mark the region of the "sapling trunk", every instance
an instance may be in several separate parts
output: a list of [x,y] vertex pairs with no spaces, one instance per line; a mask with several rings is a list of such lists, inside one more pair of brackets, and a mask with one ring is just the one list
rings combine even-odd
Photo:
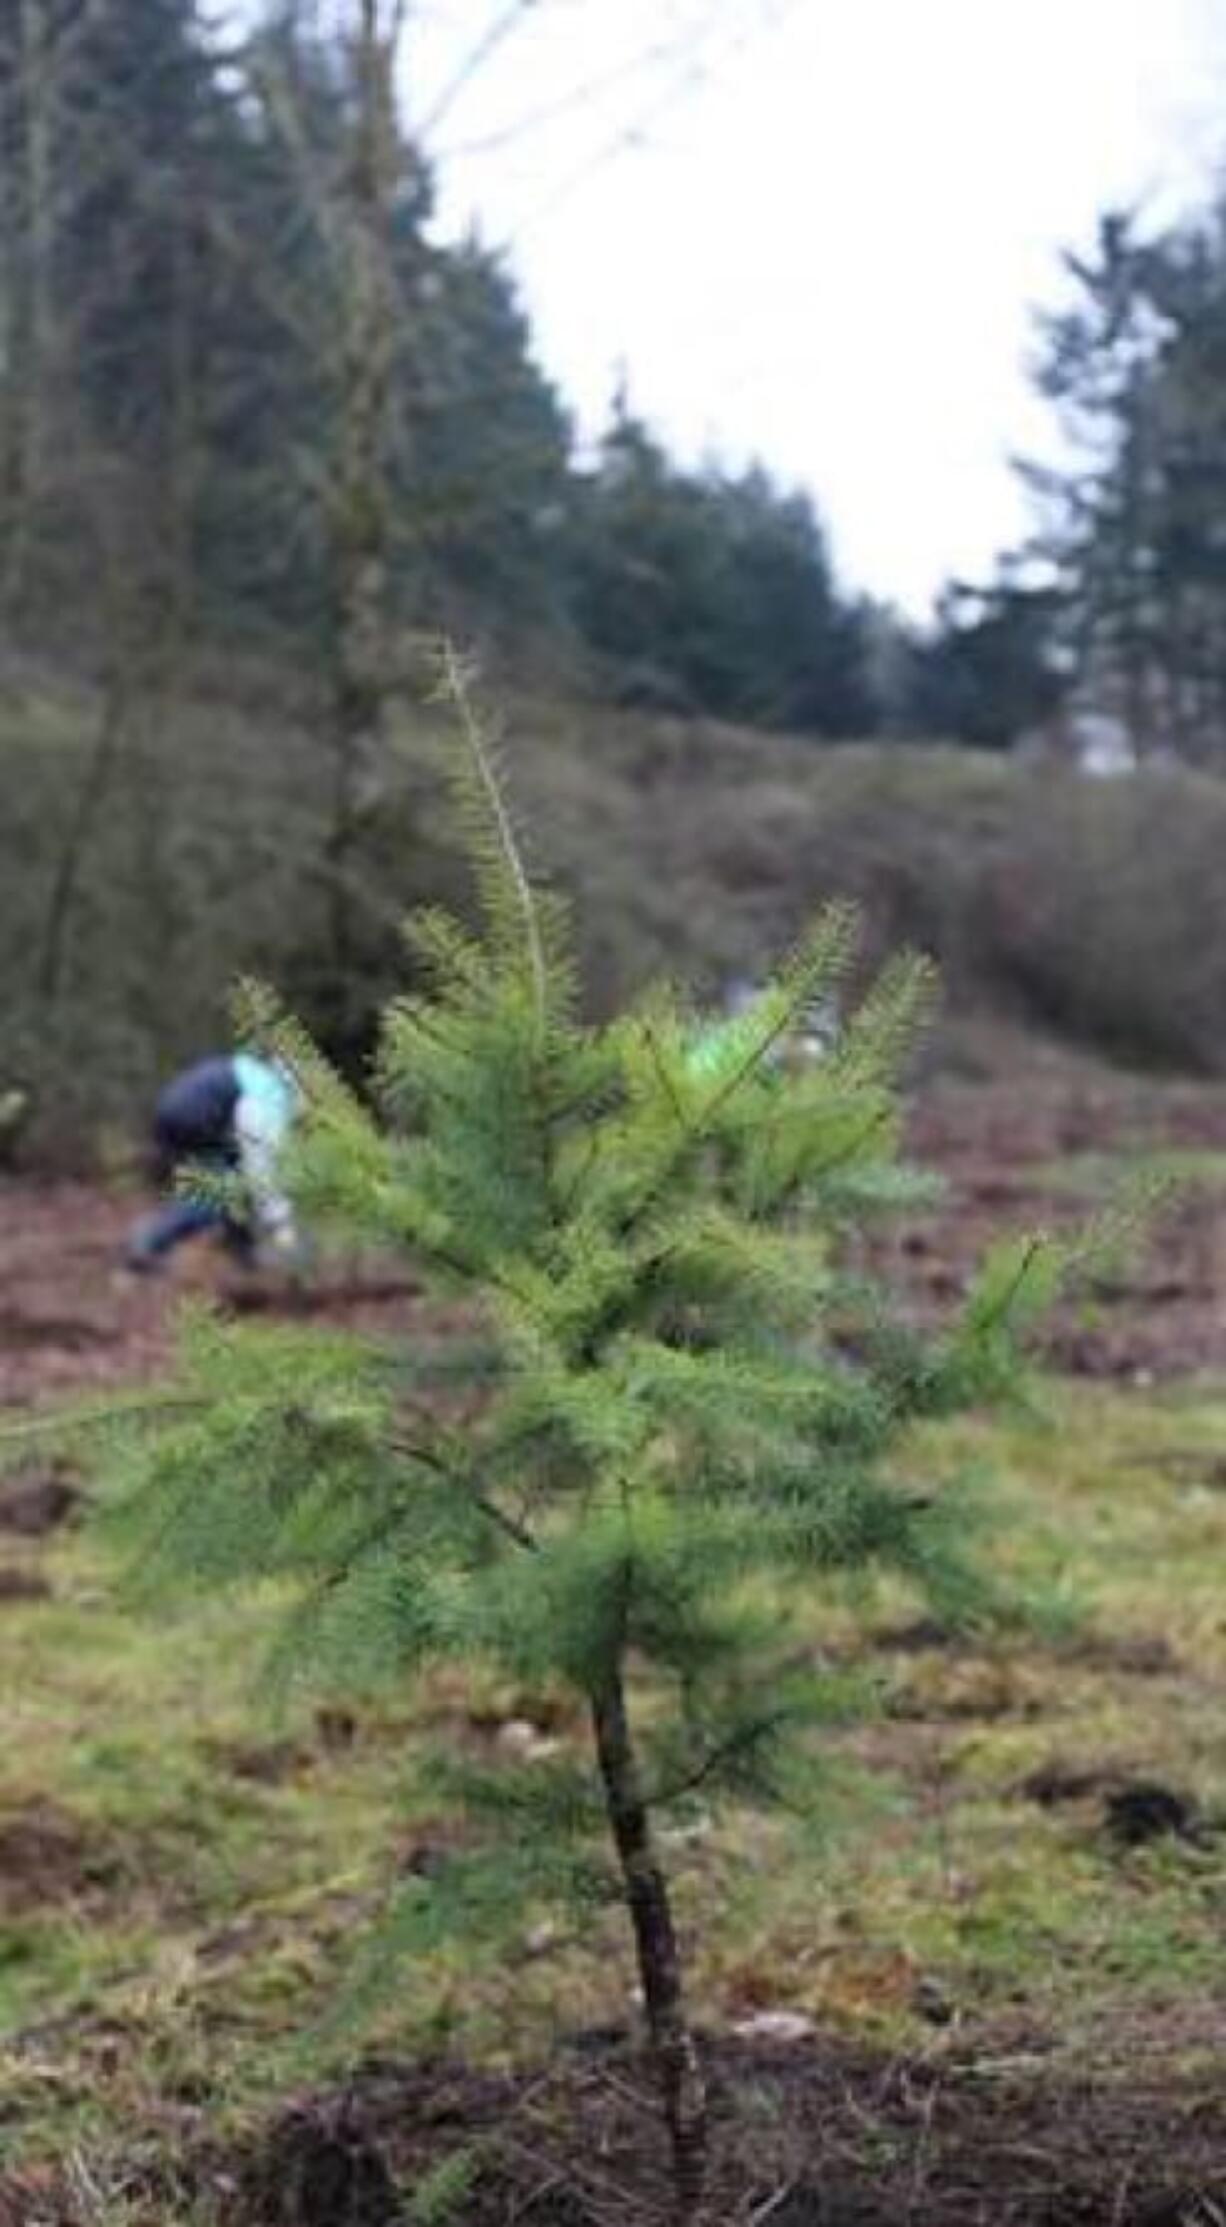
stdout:
[[678,2221],[692,2221],[701,2202],[707,2158],[706,2098],[695,2046],[686,2020],[679,1955],[666,1882],[655,1851],[627,1714],[624,1684],[619,1665],[591,1698],[591,1713],[610,1826],[617,1849],[634,1936],[649,2034],[672,2151]]

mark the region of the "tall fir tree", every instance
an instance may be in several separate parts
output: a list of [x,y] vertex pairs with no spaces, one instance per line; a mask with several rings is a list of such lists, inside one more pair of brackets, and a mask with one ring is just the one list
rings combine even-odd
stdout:
[[1133,218],[1117,211],[1102,218],[1093,253],[1065,259],[1074,290],[1069,307],[1045,320],[1039,385],[1061,414],[1069,463],[1026,472],[1041,505],[1038,548],[1052,563],[1062,609],[1060,632],[1084,700],[1124,718],[1138,753],[1165,752],[1212,765],[1220,761],[1226,702],[1226,532],[1221,521],[1226,480],[1226,206],[1219,195],[1207,210],[1156,235],[1144,235]]

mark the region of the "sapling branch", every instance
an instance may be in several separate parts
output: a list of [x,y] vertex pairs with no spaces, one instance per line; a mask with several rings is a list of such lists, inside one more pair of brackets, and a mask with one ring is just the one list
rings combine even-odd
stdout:
[[491,1499],[472,1481],[456,1470],[435,1450],[411,1441],[393,1436],[388,1441],[389,1450],[405,1458],[427,1467],[448,1482],[457,1486],[476,1509],[524,1550],[532,1552],[539,1551],[539,1542],[523,1525]]
[[778,1710],[752,1722],[742,1725],[709,1750],[703,1759],[684,1777],[649,1792],[645,1797],[649,1810],[667,1807],[695,1792],[714,1778],[728,1765],[749,1754],[792,1721],[792,1711]]

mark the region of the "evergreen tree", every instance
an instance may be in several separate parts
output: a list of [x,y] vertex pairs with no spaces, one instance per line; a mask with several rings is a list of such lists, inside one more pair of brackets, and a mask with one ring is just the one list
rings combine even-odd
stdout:
[[780,489],[764,471],[681,470],[630,412],[619,413],[594,473],[575,468],[568,417],[542,371],[506,264],[475,240],[444,246],[431,237],[432,181],[425,153],[407,139],[394,97],[402,10],[362,0],[324,20],[294,0],[269,0],[226,48],[197,0],[0,0],[0,513],[7,533],[0,594],[36,644],[71,623],[73,643],[112,663],[118,582],[131,615],[127,631],[172,667],[181,648],[250,640],[292,654],[315,683],[338,771],[336,824],[321,879],[333,893],[337,950],[353,955],[343,889],[355,880],[356,792],[410,633],[432,627],[585,657],[618,698],[823,735],[865,734],[875,723],[863,612],[839,591],[821,522],[808,496]]
[[1226,533],[1221,520],[1226,478],[1226,205],[1155,237],[1145,238],[1126,214],[1104,216],[1093,254],[1065,259],[1076,292],[1071,307],[1046,320],[1039,385],[1060,412],[1074,462],[1063,468],[1027,471],[1043,509],[1039,546],[1052,562],[1066,616],[1061,628],[1076,657],[1078,679],[1087,698],[1125,718],[1138,749],[1164,748],[1199,761],[1219,758],[1226,710]]
[[428,627],[470,636],[475,630],[504,640],[525,626],[562,631],[568,626],[565,534],[572,503],[569,422],[555,393],[534,359],[531,332],[504,261],[472,237],[452,250],[419,244],[415,291],[416,347],[403,364],[406,444],[398,463],[397,522],[406,567],[417,584],[417,620]]
[[430,985],[387,1011],[377,1070],[384,1122],[373,1120],[265,996],[248,1000],[248,1022],[296,1066],[311,1109],[293,1177],[301,1210],[317,1224],[398,1248],[478,1308],[487,1345],[481,1413],[460,1429],[434,1394],[444,1362],[339,1336],[198,1322],[187,1334],[181,1383],[126,1446],[120,1519],[142,1544],[145,1588],[289,1585],[294,1601],[276,1651],[287,1678],[397,1686],[437,1657],[496,1665],[519,1681],[562,1682],[587,1712],[592,1754],[480,1768],[452,1755],[435,1759],[437,1782],[469,1808],[474,1837],[434,1876],[402,1881],[380,1940],[379,1962],[457,1929],[474,1948],[541,1902],[621,1896],[629,1914],[683,2220],[701,2200],[706,2112],[657,1826],[719,1796],[803,1812],[822,1803],[820,1728],[852,1705],[848,1681],[791,1631],[789,1609],[877,1568],[897,1571],[952,1619],[984,1612],[989,1596],[963,1555],[964,1510],[893,1475],[888,1461],[908,1420],[997,1389],[1010,1377],[1012,1331],[1050,1285],[1054,1259],[1039,1246],[1009,1246],[990,1263],[958,1326],[929,1348],[901,1329],[887,1300],[841,1269],[842,1238],[864,1217],[915,1195],[897,1162],[894,1077],[928,984],[921,966],[896,965],[864,1001],[827,1057],[799,1069],[773,1056],[799,1016],[844,979],[855,943],[851,918],[831,910],[748,1009],[695,1060],[692,1015],[662,991],[603,1028],[580,1021],[564,917],[524,870],[481,723],[452,671],[467,744],[458,786],[480,889],[483,933],[431,912],[411,928]]
[[625,700],[829,736],[865,735],[874,725],[861,616],[837,591],[821,524],[807,495],[782,493],[760,467],[733,478],[711,470],[695,474],[675,467],[646,426],[622,406],[603,446],[598,469],[579,493],[575,508],[574,607],[581,636],[596,653],[611,689]]
[[[471,240],[452,249],[428,241],[432,181],[376,81],[389,73],[385,34],[358,9],[324,29],[292,0],[273,0],[240,46],[222,51],[196,0],[136,0],[95,10],[62,0],[0,0],[0,292],[6,343],[0,370],[0,502],[7,531],[2,587],[37,637],[69,600],[78,633],[112,624],[100,577],[122,560],[154,620],[167,611],[205,637],[243,635],[308,649],[322,667],[335,636],[338,575],[347,589],[357,558],[334,547],[339,516],[386,545],[388,620],[495,632],[558,614],[564,570],[549,533],[566,515],[570,428],[532,354],[530,333],[500,261]],[[365,498],[350,487],[364,438]]]
[[1055,713],[1068,684],[1058,659],[1064,605],[1057,590],[1021,587],[1005,579],[988,589],[952,584],[939,601],[935,628],[927,636],[909,643],[904,696],[905,730],[929,739],[953,739],[978,748],[1004,749]]
[[723,608],[713,612],[708,655],[715,661],[716,684],[725,714],[747,723],[847,739],[869,735],[877,716],[868,684],[862,613],[838,593],[823,526],[807,493],[782,493],[760,466],[737,477],[708,481],[706,492],[716,537],[725,547]]
[[96,569],[100,558],[123,562],[165,601],[187,601],[190,585],[198,394],[215,270],[206,212],[239,142],[201,38],[193,0],[131,0],[124,8],[59,8],[50,0],[27,0],[1,9],[5,33],[0,71],[0,139],[6,155],[6,293],[13,334],[0,377],[7,431],[8,588],[11,608],[22,611]]

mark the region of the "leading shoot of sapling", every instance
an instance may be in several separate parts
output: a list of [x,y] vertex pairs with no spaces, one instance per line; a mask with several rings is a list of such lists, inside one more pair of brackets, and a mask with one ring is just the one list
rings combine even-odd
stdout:
[[887,1301],[842,1271],[847,1230],[909,1198],[897,1159],[896,1075],[929,984],[922,964],[898,964],[864,997],[823,1059],[794,1066],[773,1056],[800,1016],[847,990],[855,921],[831,909],[721,1036],[717,1056],[693,1060],[693,1016],[664,990],[600,1027],[582,1020],[564,907],[527,872],[467,677],[452,659],[448,683],[461,727],[455,782],[480,905],[477,930],[432,910],[410,923],[418,986],[385,1013],[371,1115],[265,996],[249,998],[246,1018],[294,1069],[309,1107],[290,1177],[305,1222],[403,1251],[443,1289],[468,1295],[488,1348],[478,1417],[458,1428],[430,1392],[430,1357],[340,1335],[199,1321],[185,1333],[180,1400],[135,1426],[121,1516],[139,1534],[143,1580],[151,1589],[283,1581],[289,1602],[276,1653],[285,1674],[342,1686],[401,1685],[443,1657],[570,1689],[590,1727],[589,1755],[439,1765],[473,1821],[463,1848],[433,1876],[403,1882],[385,1936],[406,1953],[453,1924],[474,1939],[544,1903],[619,1894],[627,1912],[682,2219],[701,2205],[707,2117],[658,1825],[701,1802],[820,1802],[820,1726],[848,1709],[848,1684],[790,1632],[787,1607],[844,1573],[899,1571],[949,1616],[974,1616],[986,1602],[942,1495],[900,1485],[888,1464],[910,1419],[998,1388],[1010,1365],[1011,1327],[1049,1280],[1043,1248],[1013,1249],[993,1263],[955,1330],[924,1349],[892,1319]]

